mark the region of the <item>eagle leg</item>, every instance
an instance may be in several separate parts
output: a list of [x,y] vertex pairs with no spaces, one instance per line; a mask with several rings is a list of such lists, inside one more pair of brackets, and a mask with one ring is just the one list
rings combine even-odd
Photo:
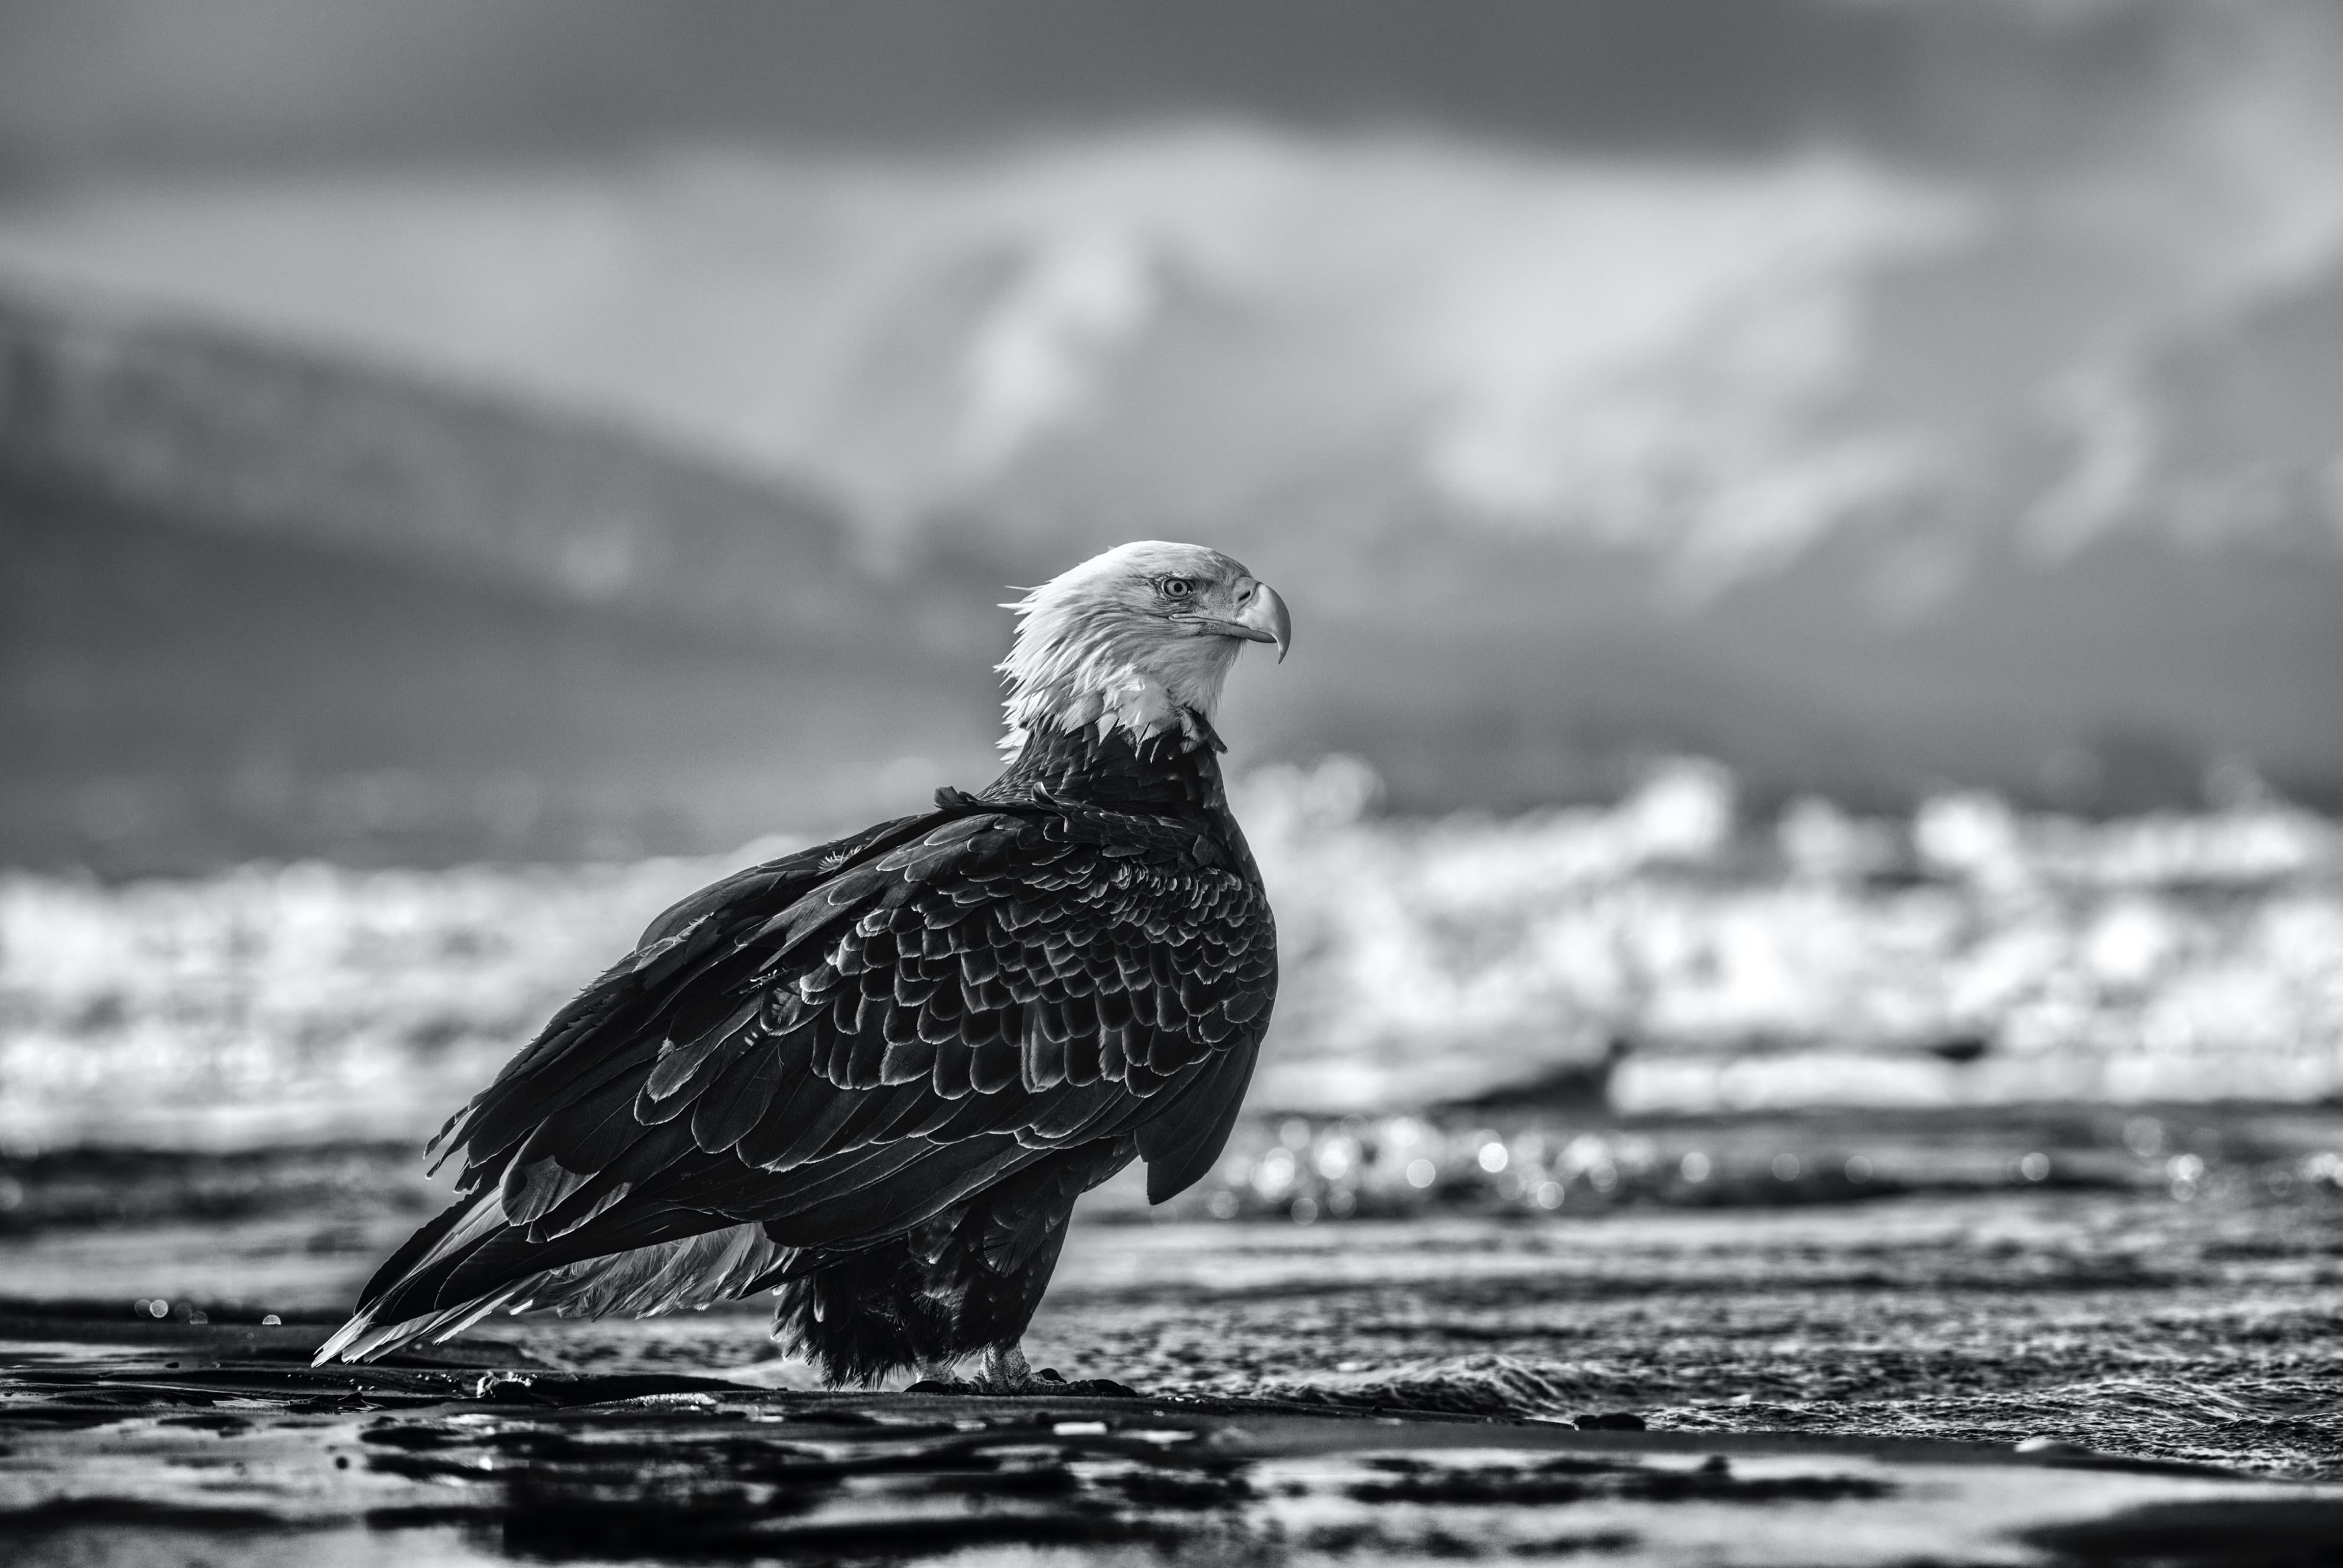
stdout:
[[1031,1369],[1020,1343],[1012,1342],[1005,1345],[997,1344],[987,1349],[981,1382],[985,1392],[995,1394],[1021,1394],[1033,1392],[1041,1381]]
[[958,1358],[939,1357],[920,1363],[917,1379],[904,1392],[1011,1396],[1050,1391],[1063,1392],[1068,1384],[1053,1369],[1031,1370],[1019,1343],[989,1347],[980,1376],[969,1380],[957,1375]]

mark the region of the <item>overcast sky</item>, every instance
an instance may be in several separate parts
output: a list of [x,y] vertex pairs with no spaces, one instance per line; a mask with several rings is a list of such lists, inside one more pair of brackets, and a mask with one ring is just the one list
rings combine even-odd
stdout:
[[655,137],[755,135],[821,142],[939,142],[977,133],[1063,128],[1068,123],[1228,111],[1326,126],[1399,121],[1572,144],[1707,152],[1767,148],[1819,136],[1854,136],[1936,156],[2005,156],[2048,124],[2104,116],[2155,94],[2175,64],[2180,0],[836,0],[816,4],[749,0],[14,0],[0,15],[0,143],[20,173],[79,160],[330,159],[545,150]]
[[1441,514],[1654,545],[1710,582],[1789,558],[1842,525],[1888,513],[2026,525],[2058,550],[2177,496],[2198,529],[2343,525],[2324,338],[2277,321],[2343,290],[2343,16],[2332,0],[862,0],[822,5],[598,0],[15,0],[0,20],[1,284],[211,317],[618,417],[707,453],[817,483],[882,530],[980,516],[1022,529],[1244,531]]

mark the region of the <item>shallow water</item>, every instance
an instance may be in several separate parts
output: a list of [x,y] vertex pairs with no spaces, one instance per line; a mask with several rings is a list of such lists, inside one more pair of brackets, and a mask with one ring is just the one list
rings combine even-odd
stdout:
[[[2333,1181],[2343,1113],[2289,1107],[2120,1114],[2052,1109],[1902,1118],[1521,1121],[1505,1130],[1419,1123],[1418,1147],[1443,1151],[1443,1177],[1428,1188],[1359,1186],[1354,1218],[1334,1219],[1329,1182],[1265,1199],[1260,1167],[1296,1142],[1305,1169],[1346,1124],[1265,1123],[1242,1129],[1222,1171],[1169,1212],[1151,1214],[1121,1181],[1092,1195],[1029,1341],[1035,1362],[1151,1390],[1557,1420],[1630,1411],[1654,1430],[2062,1442],[2112,1454],[2207,1462],[2293,1479],[2343,1478],[2343,1192]],[[381,1256],[437,1201],[401,1151],[365,1147],[206,1159],[83,1155],[17,1162],[0,1270],[19,1342],[45,1338],[44,1322],[113,1322],[126,1332],[278,1317],[319,1336]],[[773,1387],[807,1386],[801,1369],[771,1361],[759,1302],[645,1322],[501,1322],[472,1336],[579,1372],[713,1372]],[[1602,1195],[1581,1171],[1551,1211],[1535,1195],[1589,1139],[1641,1155]],[[1534,1183],[1487,1171],[1470,1151],[1531,1145],[1554,1150]],[[130,1193],[132,1212],[92,1212],[91,1193]],[[90,1162],[110,1162],[123,1179],[103,1189]],[[1703,1182],[1683,1178],[1691,1152],[1708,1162]]]
[[830,1395],[769,1391],[692,1376],[423,1365],[309,1373],[282,1332],[205,1328],[153,1346],[14,1367],[0,1413],[0,1533],[25,1564],[232,1561],[313,1564],[775,1561],[833,1563],[1411,1563],[1434,1560],[1601,1560],[1656,1565],[1944,1563],[2056,1565],[2135,1559],[2144,1544],[2160,1563],[2315,1562],[2343,1544],[2343,1488],[2262,1483],[2197,1468],[2124,1463],[2060,1448],[1574,1427],[1074,1389],[1010,1399],[927,1393]]
[[[773,1359],[758,1302],[639,1322],[506,1322],[395,1365],[310,1372],[307,1353],[430,1194],[382,1164],[371,1181],[364,1151],[298,1161],[319,1180],[297,1209],[216,1171],[188,1185],[212,1211],[160,1218],[168,1184],[148,1181],[147,1218],[23,1225],[0,1248],[0,1532],[25,1563],[649,1562],[1321,1563],[1587,1560],[1633,1564],[2003,1563],[2318,1562],[2343,1546],[2343,1426],[2337,1405],[2343,1199],[2328,1181],[2271,1192],[2268,1161],[2212,1163],[2200,1183],[1944,1184],[1853,1200],[1507,1210],[1468,1190],[1399,1219],[1144,1219],[1110,1192],[1078,1228],[1028,1345],[1038,1364],[1131,1384],[1137,1399],[1070,1390],[1025,1400],[814,1392],[803,1367]],[[37,1181],[23,1184],[18,1216],[47,1201]]]

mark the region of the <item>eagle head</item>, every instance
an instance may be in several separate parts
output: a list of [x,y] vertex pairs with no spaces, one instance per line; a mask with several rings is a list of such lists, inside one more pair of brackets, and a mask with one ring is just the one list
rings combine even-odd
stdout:
[[1117,547],[1076,566],[1008,606],[1019,618],[1012,650],[998,668],[1005,678],[1009,733],[1001,745],[1012,757],[1035,728],[1097,729],[1101,738],[1124,728],[1138,740],[1176,725],[1195,741],[1197,717],[1210,720],[1229,669],[1246,641],[1272,643],[1282,661],[1292,641],[1289,614],[1282,598],[1232,558],[1202,546],[1141,540]]

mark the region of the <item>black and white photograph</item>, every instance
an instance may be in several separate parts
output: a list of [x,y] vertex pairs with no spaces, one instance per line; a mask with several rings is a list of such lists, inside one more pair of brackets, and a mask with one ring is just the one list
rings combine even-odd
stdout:
[[2305,1568],[2343,1563],[2343,6],[2331,0],[0,0],[0,1562],[26,1568],[418,1568],[769,1563],[795,1568],[1322,1568],[1530,1561],[1659,1568]]

